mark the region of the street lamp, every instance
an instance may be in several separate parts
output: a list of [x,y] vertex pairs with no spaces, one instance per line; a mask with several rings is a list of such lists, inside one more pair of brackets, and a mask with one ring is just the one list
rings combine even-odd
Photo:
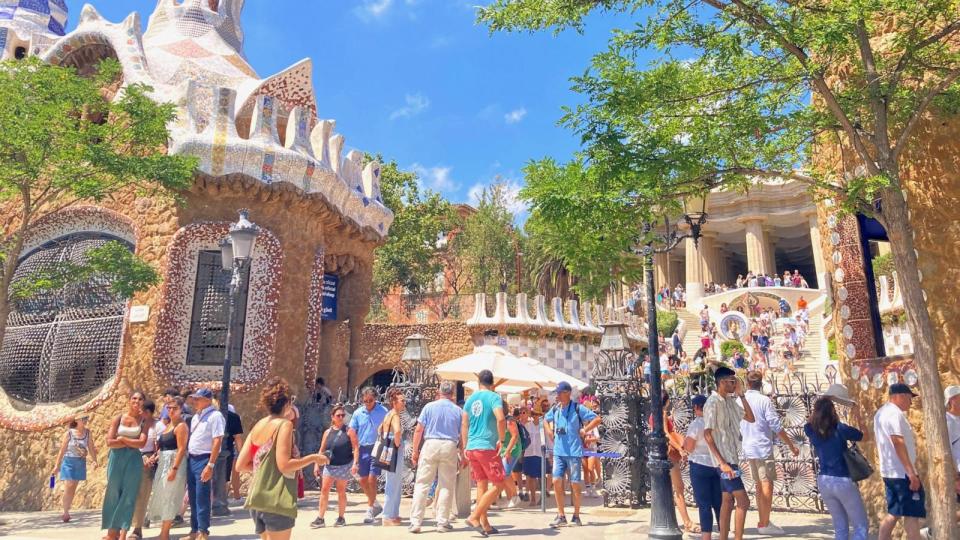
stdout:
[[401,369],[407,382],[418,383],[426,383],[433,375],[433,370],[432,357],[428,347],[427,338],[421,334],[415,334],[408,336],[405,340],[405,345],[401,360]]
[[650,358],[650,395],[652,414],[652,430],[649,437],[651,451],[648,455],[648,466],[651,476],[651,490],[652,508],[649,538],[676,540],[683,539],[677,524],[672,493],[670,474],[671,464],[667,457],[667,442],[664,429],[661,374],[658,341],[656,296],[653,269],[653,257],[655,253],[667,253],[687,238],[692,238],[696,247],[701,235],[701,229],[707,220],[707,192],[700,197],[685,198],[683,219],[690,231],[681,233],[665,216],[663,233],[654,232],[655,222],[647,222],[642,226],[646,244],[638,252],[643,255],[645,284],[647,300],[648,347]]
[[237,332],[237,305],[240,292],[243,288],[244,272],[250,263],[255,241],[259,233],[259,227],[248,220],[248,210],[242,208],[239,212],[239,218],[237,222],[231,225],[228,235],[219,244],[223,270],[232,272],[229,293],[229,300],[228,323],[227,328],[220,400],[220,408],[225,417],[228,411],[232,361],[233,341]]

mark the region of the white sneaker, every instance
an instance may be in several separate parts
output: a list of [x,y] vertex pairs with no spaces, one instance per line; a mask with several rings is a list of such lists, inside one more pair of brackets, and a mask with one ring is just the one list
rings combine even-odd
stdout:
[[408,529],[409,532],[415,534],[419,534],[421,531],[421,527],[420,525],[415,523],[411,523]]
[[775,536],[785,535],[785,531],[771,522],[769,522],[767,526],[763,527],[758,527],[757,530],[759,534]]
[[520,496],[515,496],[510,499],[510,500],[507,507],[508,509],[512,509],[520,507],[521,501],[519,497]]
[[376,501],[372,507],[370,507],[371,511],[371,515],[375,518],[380,515],[383,511],[383,507],[378,503]]

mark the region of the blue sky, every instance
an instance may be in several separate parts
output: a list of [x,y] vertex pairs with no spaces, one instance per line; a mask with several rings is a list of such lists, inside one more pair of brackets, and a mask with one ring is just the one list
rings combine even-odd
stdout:
[[[246,57],[262,78],[307,57],[312,57],[319,117],[337,119],[337,131],[345,135],[348,147],[381,154],[387,159],[395,159],[402,168],[418,170],[425,185],[458,202],[471,200],[471,194],[498,177],[516,187],[522,183],[521,167],[530,159],[548,156],[566,161],[578,147],[578,136],[556,125],[563,105],[576,105],[578,97],[569,90],[569,78],[585,70],[592,54],[604,48],[612,28],[631,24],[625,17],[593,16],[584,35],[568,32],[556,37],[550,33],[490,35],[485,27],[475,25],[475,1],[461,0],[247,0],[243,15]],[[139,11],[145,25],[157,0],[92,0],[93,5],[109,20],[119,21],[132,11]],[[85,2],[69,0],[71,30]]]

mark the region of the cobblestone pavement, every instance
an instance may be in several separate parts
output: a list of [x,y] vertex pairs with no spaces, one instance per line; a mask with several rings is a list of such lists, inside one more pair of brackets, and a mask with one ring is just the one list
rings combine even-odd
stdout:
[[[575,539],[603,536],[604,540],[633,540],[645,536],[650,510],[608,509],[601,507],[598,499],[587,499],[582,513],[584,527],[552,530],[547,527],[554,515],[552,508],[543,513],[538,509],[494,510],[491,514],[491,523],[504,533],[499,537],[567,537]],[[99,510],[74,511],[72,521],[67,524],[61,523],[58,512],[0,513],[0,536],[6,540],[46,539],[95,540],[101,538]],[[346,513],[347,527],[332,528],[337,511],[328,511],[326,515],[328,527],[321,532],[310,529],[309,524],[316,516],[317,495],[309,492],[300,507],[300,512],[292,539],[316,538],[354,540],[361,534],[364,540],[384,540],[399,536],[413,538],[406,530],[406,519],[402,527],[363,526],[362,519],[365,509],[359,496],[351,494]],[[772,520],[786,531],[785,539],[823,539],[834,538],[829,516],[812,514],[775,513]],[[253,532],[253,525],[239,503],[233,506],[234,514],[227,518],[214,518],[211,530],[213,539],[234,540],[253,540],[258,538]],[[480,536],[467,528],[461,519],[454,523],[456,529],[442,536],[447,540],[464,540]],[[750,512],[747,519],[748,526],[746,538],[776,539],[780,537],[758,535],[750,526],[756,523],[756,512]],[[433,528],[432,514],[429,510],[422,536],[438,537]],[[411,500],[404,499],[401,509],[401,516],[408,516]],[[188,528],[174,529],[172,537],[178,539],[187,534]],[[144,530],[146,539],[156,538],[159,532],[157,528]]]

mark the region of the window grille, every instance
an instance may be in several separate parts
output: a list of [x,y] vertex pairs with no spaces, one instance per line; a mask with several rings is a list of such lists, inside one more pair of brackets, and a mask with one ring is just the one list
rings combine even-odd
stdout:
[[[0,386],[11,397],[31,404],[67,402],[81,398],[95,390],[116,373],[124,320],[125,300],[111,293],[108,282],[102,277],[95,276],[86,282],[71,284],[58,290],[42,292],[26,300],[12,301],[0,355]],[[102,233],[82,232],[59,238],[42,245],[21,258],[12,280],[14,284],[36,272],[51,269],[61,262],[84,263],[86,253],[111,241],[119,241],[132,251],[133,247],[129,242]]]
[[[224,361],[229,313],[229,301],[231,273],[223,270],[220,251],[199,251],[189,342],[186,361],[187,365],[208,366],[222,366]],[[245,324],[250,265],[245,265],[243,286],[238,296],[237,311],[237,332],[233,337],[234,341],[231,359],[232,365],[238,366],[241,362]]]

